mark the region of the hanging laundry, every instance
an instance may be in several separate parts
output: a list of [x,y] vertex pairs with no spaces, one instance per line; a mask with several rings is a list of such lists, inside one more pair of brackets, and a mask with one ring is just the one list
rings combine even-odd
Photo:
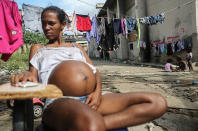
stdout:
[[160,49],[161,53],[164,53],[165,51],[165,44],[160,44]]
[[103,19],[102,17],[100,22],[99,20],[98,28],[98,32],[99,36],[105,35],[104,36],[106,35],[105,20],[104,17]]
[[125,27],[124,19],[122,18],[121,18],[121,27],[123,36],[127,35],[126,34]]
[[100,37],[98,33],[98,29],[97,26],[98,28],[97,21],[97,20],[95,16],[92,18],[91,25],[91,30],[86,33],[86,37],[89,43],[90,43],[92,37],[95,38],[96,38],[96,41],[99,45],[100,39]]
[[171,43],[168,43],[167,46],[167,55],[170,56],[168,55],[173,55]]
[[160,13],[162,14],[159,14],[155,16],[154,17],[154,18],[158,24],[159,21],[161,24],[164,22],[165,18],[165,14],[164,13]]
[[146,43],[144,41],[140,41],[140,47],[146,49]]
[[171,45],[173,54],[175,53],[175,43],[174,41]]
[[140,23],[138,18],[137,19],[138,32],[138,37],[137,44],[137,48],[139,48],[139,43],[141,34]]
[[134,32],[132,31],[135,29],[137,22],[137,20],[133,18],[128,18],[127,21],[127,25],[128,33]]
[[140,23],[144,24],[153,25],[159,23],[157,22],[163,23],[164,19],[165,21],[165,17],[164,13],[160,13],[162,14],[159,14],[155,16],[149,16],[142,18],[140,18]]
[[77,22],[77,30],[80,31],[90,31],[91,29],[91,23],[90,19],[88,15],[84,15],[76,14]]
[[113,48],[116,42],[115,41],[114,32],[113,23],[113,19],[107,26],[106,31],[107,31],[107,35],[106,39],[107,37],[106,41],[107,39],[108,51],[113,51]]
[[127,25],[127,21],[124,17],[124,26],[125,26],[126,38],[128,38],[128,30]]
[[118,34],[122,33],[121,28],[121,20],[119,19],[114,19],[113,28],[114,26],[114,33],[117,34]]
[[191,49],[192,47],[192,37],[187,37],[189,38],[184,39],[184,48],[187,49]]
[[0,52],[2,55],[1,59],[5,61],[7,61],[14,52],[23,44],[24,44],[23,40],[22,23],[21,17],[19,11],[17,3],[13,1],[7,0],[1,0],[0,3],[0,27],[1,25],[0,34],[1,38],[0,39]]
[[77,29],[76,20],[76,16],[75,11],[72,16],[73,17],[69,17],[70,19],[70,23],[66,25],[63,31],[63,33],[65,33],[69,31],[74,32],[74,34],[77,34]]

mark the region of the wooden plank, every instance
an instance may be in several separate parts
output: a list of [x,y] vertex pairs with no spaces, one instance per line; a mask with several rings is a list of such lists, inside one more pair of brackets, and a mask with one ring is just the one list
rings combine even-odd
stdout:
[[11,86],[10,83],[5,83],[7,84],[0,85],[0,100],[17,99],[21,100],[24,99],[41,98],[58,98],[62,96],[63,94],[61,90],[56,86],[51,84],[49,84],[45,86],[42,84],[38,84],[38,86],[36,87],[25,87],[27,88],[17,87]]

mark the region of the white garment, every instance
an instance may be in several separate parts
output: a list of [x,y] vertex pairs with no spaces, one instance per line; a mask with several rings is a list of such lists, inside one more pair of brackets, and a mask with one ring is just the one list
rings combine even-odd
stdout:
[[124,17],[125,30],[126,34],[126,38],[128,38],[128,30],[127,25],[127,21]]
[[72,18],[71,19],[71,23],[66,25],[64,29],[63,28],[63,33],[67,33],[65,32],[70,31],[76,34],[77,34],[77,28],[76,21],[77,23],[76,16],[75,12],[74,11]]
[[98,35],[101,36],[103,35],[106,36],[105,21],[105,20],[106,19],[102,18],[99,25],[98,26]]
[[96,68],[92,65],[88,63],[87,62],[85,57],[83,53],[79,48],[75,47],[57,47],[59,48],[53,47],[46,47],[44,46],[43,48],[39,49],[35,55],[34,55],[30,61],[30,62],[38,71],[39,82],[44,83],[42,84],[46,84],[48,83],[48,79],[53,69],[59,64],[64,61],[70,60],[74,60],[83,62],[89,65],[89,66],[93,71],[93,73],[96,73]]

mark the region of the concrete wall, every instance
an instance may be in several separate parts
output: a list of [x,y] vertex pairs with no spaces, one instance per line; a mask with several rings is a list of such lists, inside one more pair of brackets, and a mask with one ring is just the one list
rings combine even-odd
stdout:
[[[147,27],[143,25],[141,25],[141,40],[147,42],[149,47],[151,42],[156,41],[161,41],[165,40],[165,42],[168,42],[166,37],[170,37],[179,36],[180,39],[184,39],[187,37],[192,37],[193,47],[193,58],[196,62],[198,59],[198,44],[197,40],[198,38],[197,34],[198,26],[198,16],[195,14],[198,14],[198,0],[192,1],[194,0],[123,0],[119,0],[120,7],[120,16],[125,16],[139,18],[146,16],[154,16],[160,13],[165,13],[165,20],[163,24],[159,23],[155,25],[149,26],[148,26],[148,30],[145,30]],[[133,50],[130,50],[130,44],[127,39],[126,39],[120,35],[119,37],[120,39],[121,44],[119,49],[111,54],[112,59],[116,58],[121,59],[132,59],[130,60],[138,59],[139,54],[141,54],[141,58],[142,56],[140,49],[136,48],[137,41],[133,43],[133,47],[134,46]],[[109,5],[110,10],[114,12],[115,14],[117,11],[117,5],[116,0],[115,1],[112,5]],[[157,57],[157,62],[163,62],[167,59],[167,55],[165,54]],[[151,54],[151,60],[155,61],[155,57],[152,49],[149,49]],[[185,56],[185,52],[175,54],[178,55]],[[145,5],[146,3],[145,8],[141,3],[143,2]],[[111,14],[111,18],[113,17],[112,12]],[[115,15],[113,16],[118,16],[119,15]]]
[[195,8],[196,12],[196,15],[195,13],[193,17],[196,18],[196,21],[194,21],[196,25],[196,27],[194,31],[193,38],[193,57],[194,61],[197,61],[198,59],[198,0],[196,0],[194,8]]
[[[195,1],[189,0],[148,0],[147,3],[147,15],[150,16],[154,16],[158,14],[159,13],[165,12],[165,16],[166,18],[163,24],[158,23],[160,24],[149,26],[149,36],[151,41],[155,41],[160,40],[161,42],[164,38],[165,39],[167,43],[167,37],[170,37],[179,36],[180,39],[183,39],[187,37],[192,37],[193,43],[193,53],[195,57],[193,58],[197,59],[198,54],[197,47],[197,35],[196,24],[197,26],[196,19],[196,11]],[[189,2],[192,2],[187,4],[184,6],[180,6],[183,5],[188,2]],[[179,6],[181,7],[179,8],[175,8]]]

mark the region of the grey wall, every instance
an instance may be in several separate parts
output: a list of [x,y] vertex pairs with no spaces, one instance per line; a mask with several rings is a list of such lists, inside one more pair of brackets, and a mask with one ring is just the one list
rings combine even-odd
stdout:
[[[195,5],[198,5],[195,1],[191,2],[192,1],[193,0],[147,0],[147,4],[148,16],[152,16],[165,12],[165,20],[163,24],[158,23],[160,24],[149,26],[149,36],[151,41],[161,40],[165,39],[166,42],[168,42],[167,37],[170,37],[179,36],[180,40],[190,36],[193,40],[193,49],[194,59],[196,60],[198,59],[198,55],[197,38],[197,32],[196,28],[197,22],[196,18],[197,18],[196,14],[197,10]],[[186,6],[182,6],[179,8],[174,8],[183,5],[188,2],[192,3],[187,4]],[[177,42],[177,39],[173,40]]]
[[22,13],[24,25],[25,29],[26,30],[37,33],[42,33],[43,31],[42,32],[41,17],[41,13],[43,9],[43,8],[30,5],[23,4],[22,9],[23,15]]

